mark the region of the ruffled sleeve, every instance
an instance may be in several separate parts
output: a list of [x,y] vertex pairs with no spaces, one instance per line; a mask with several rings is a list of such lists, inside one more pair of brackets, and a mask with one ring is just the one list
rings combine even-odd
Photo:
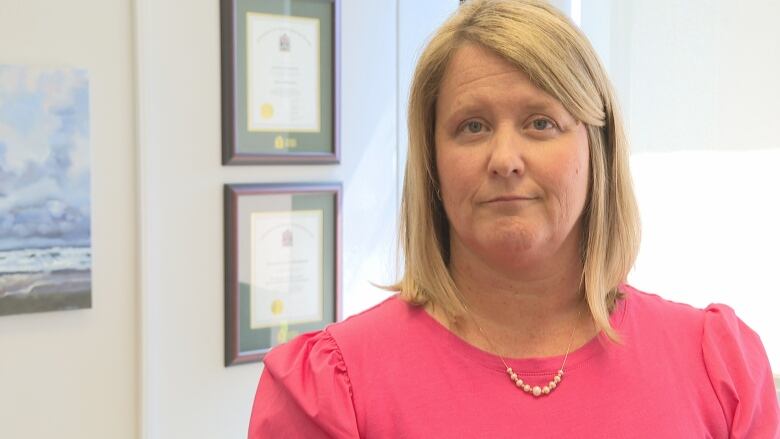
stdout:
[[755,438],[780,439],[780,415],[771,370],[765,350],[757,334],[736,316],[732,309],[724,305],[710,305],[705,312],[702,345],[704,361],[710,381],[723,409],[732,439]]
[[264,359],[265,368],[260,379],[251,415],[248,439],[273,438],[359,438],[352,398],[352,390],[344,361],[335,340],[325,330],[304,334],[285,344],[272,349]]

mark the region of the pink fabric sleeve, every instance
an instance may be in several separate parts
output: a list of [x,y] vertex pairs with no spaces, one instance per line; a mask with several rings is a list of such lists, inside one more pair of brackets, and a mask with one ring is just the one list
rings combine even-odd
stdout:
[[757,334],[736,316],[732,309],[724,305],[710,305],[705,312],[702,346],[704,360],[711,383],[723,410],[727,422],[730,427],[730,438],[735,439],[780,439],[780,415],[771,370],[765,350]]
[[285,344],[272,349],[264,359],[265,368],[260,379],[251,415],[248,439],[271,438],[359,438],[353,405],[351,386],[344,361],[335,340],[325,330],[304,334]]

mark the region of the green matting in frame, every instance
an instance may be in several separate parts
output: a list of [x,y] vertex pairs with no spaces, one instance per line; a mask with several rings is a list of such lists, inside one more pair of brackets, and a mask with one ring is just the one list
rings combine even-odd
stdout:
[[226,366],[250,362],[260,361],[271,348],[287,341],[302,333],[321,329],[338,319],[340,306],[340,222],[341,186],[336,184],[229,184],[224,186],[225,202],[225,297],[225,362]]
[[222,40],[222,159],[223,165],[338,163],[340,159],[339,136],[339,0],[221,0]]

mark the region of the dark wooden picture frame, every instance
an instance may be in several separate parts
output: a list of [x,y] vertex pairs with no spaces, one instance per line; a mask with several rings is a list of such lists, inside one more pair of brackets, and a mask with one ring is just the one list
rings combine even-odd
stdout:
[[[301,333],[321,329],[330,323],[339,321],[341,309],[341,184],[225,184],[224,189],[225,279],[225,366],[260,361],[273,346],[286,341]],[[264,260],[277,257],[275,252],[281,247],[258,248],[256,243],[276,238],[277,233],[282,239],[289,239],[292,244],[294,225],[286,226],[283,219],[280,224],[260,229],[259,238],[254,236],[255,227],[265,219],[264,215],[274,218],[295,212],[321,218],[321,239],[313,239],[320,247],[319,259],[321,264],[320,277],[311,283],[321,285],[321,298],[318,311],[322,319],[274,323],[263,326],[255,326],[256,319],[253,313],[258,309],[268,310],[260,305],[270,303],[270,310],[275,307],[277,300],[266,302],[268,289],[274,289],[264,276],[257,279],[255,254],[263,254],[258,259]],[[285,300],[293,294],[279,293]]]
[[[315,164],[336,163],[340,162],[340,138],[339,134],[340,116],[340,0],[220,0],[221,17],[222,165],[291,164]],[[248,78],[247,41],[247,18],[251,14],[260,14],[289,17],[293,19],[316,19],[320,34],[318,58],[319,62],[319,131],[298,132],[293,129],[276,131],[266,130],[262,132],[249,131],[247,87]]]

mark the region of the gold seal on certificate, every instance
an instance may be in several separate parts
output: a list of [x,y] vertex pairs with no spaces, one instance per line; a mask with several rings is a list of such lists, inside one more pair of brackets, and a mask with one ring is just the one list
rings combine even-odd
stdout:
[[250,294],[250,324],[252,329],[307,322],[316,322],[323,319],[323,216],[321,210],[304,210],[300,211],[268,212],[257,212],[251,215],[251,262],[252,274]]
[[284,303],[281,299],[276,299],[272,301],[271,306],[271,311],[273,315],[277,315],[281,314],[284,308]]
[[273,105],[269,103],[265,103],[261,105],[260,110],[261,117],[264,119],[270,119],[273,117],[274,111]]
[[247,66],[248,100],[247,105],[248,131],[297,132],[319,132],[321,128],[320,101],[320,19],[250,12],[247,16]]

